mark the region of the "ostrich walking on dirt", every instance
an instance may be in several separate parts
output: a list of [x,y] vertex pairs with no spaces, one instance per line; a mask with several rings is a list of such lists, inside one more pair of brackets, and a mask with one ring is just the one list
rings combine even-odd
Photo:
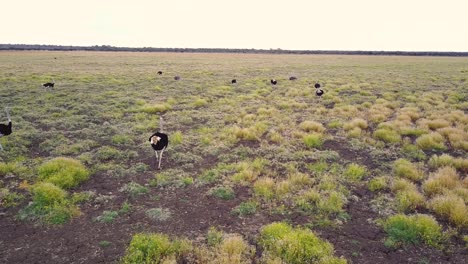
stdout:
[[[9,108],[5,107],[5,111],[7,115],[8,123],[8,125],[2,124],[0,124],[0,137],[6,136],[11,134],[12,132],[12,125],[11,118],[9,114],[8,109]],[[3,150],[3,148],[1,144],[0,145],[0,150]]]
[[[167,147],[169,142],[167,134],[163,133],[162,128],[163,119],[160,116],[160,126],[159,131],[153,134],[149,139],[151,145],[155,152],[156,156],[156,161],[158,161],[158,169],[160,169],[162,157],[162,155],[164,151]],[[160,151],[159,155],[158,151]]]

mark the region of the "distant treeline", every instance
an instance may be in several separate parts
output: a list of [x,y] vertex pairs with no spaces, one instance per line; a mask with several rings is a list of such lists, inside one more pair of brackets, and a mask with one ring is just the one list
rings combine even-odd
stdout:
[[23,44],[0,44],[0,50],[38,50],[61,51],[110,51],[141,52],[167,52],[190,53],[235,53],[258,54],[308,54],[359,55],[389,55],[412,56],[445,56],[464,57],[468,56],[468,52],[443,52],[421,51],[351,51],[329,50],[301,50],[265,49],[235,49],[213,48],[163,48],[143,47],[139,48],[123,47],[116,47],[107,45],[85,46],[73,46],[51,45]]

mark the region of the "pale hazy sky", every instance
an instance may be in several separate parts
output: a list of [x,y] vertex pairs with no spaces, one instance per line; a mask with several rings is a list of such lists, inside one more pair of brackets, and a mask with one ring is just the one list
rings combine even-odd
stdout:
[[441,51],[468,51],[468,0],[286,0],[282,1],[270,0],[133,0],[126,1],[114,0],[0,0],[0,43],[6,44],[106,45],[132,47],[231,48],[334,50]]

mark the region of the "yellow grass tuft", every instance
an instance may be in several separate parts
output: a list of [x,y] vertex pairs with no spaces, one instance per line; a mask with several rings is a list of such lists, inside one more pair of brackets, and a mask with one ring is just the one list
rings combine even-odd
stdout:
[[321,123],[313,121],[302,121],[304,122],[300,123],[299,128],[306,132],[310,132],[323,133],[325,130],[325,128]]
[[445,194],[443,195],[439,195],[433,198],[429,203],[429,207],[437,214],[448,219],[452,223],[459,227],[468,227],[468,209],[463,199],[453,194]]
[[438,194],[442,194],[446,189],[450,190],[462,184],[457,173],[455,169],[451,167],[443,167],[429,177],[429,179],[424,182],[422,186],[425,193],[429,196],[433,196]]

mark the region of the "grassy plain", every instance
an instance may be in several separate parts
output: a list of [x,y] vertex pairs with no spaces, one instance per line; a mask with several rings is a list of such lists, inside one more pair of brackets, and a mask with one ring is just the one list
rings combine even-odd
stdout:
[[[375,56],[202,54],[83,52],[0,52],[0,107],[11,106],[14,134],[0,138],[4,151],[0,152],[0,259],[9,263],[38,262],[201,263],[384,263],[464,263],[468,248],[468,80],[468,58]],[[159,171],[147,139],[159,126],[159,116],[164,118],[164,132],[169,134],[169,146]],[[321,98],[315,96],[314,82],[320,82],[326,93]],[[56,88],[46,90],[40,84],[53,80]],[[275,87],[269,83],[272,78],[279,80]]]

